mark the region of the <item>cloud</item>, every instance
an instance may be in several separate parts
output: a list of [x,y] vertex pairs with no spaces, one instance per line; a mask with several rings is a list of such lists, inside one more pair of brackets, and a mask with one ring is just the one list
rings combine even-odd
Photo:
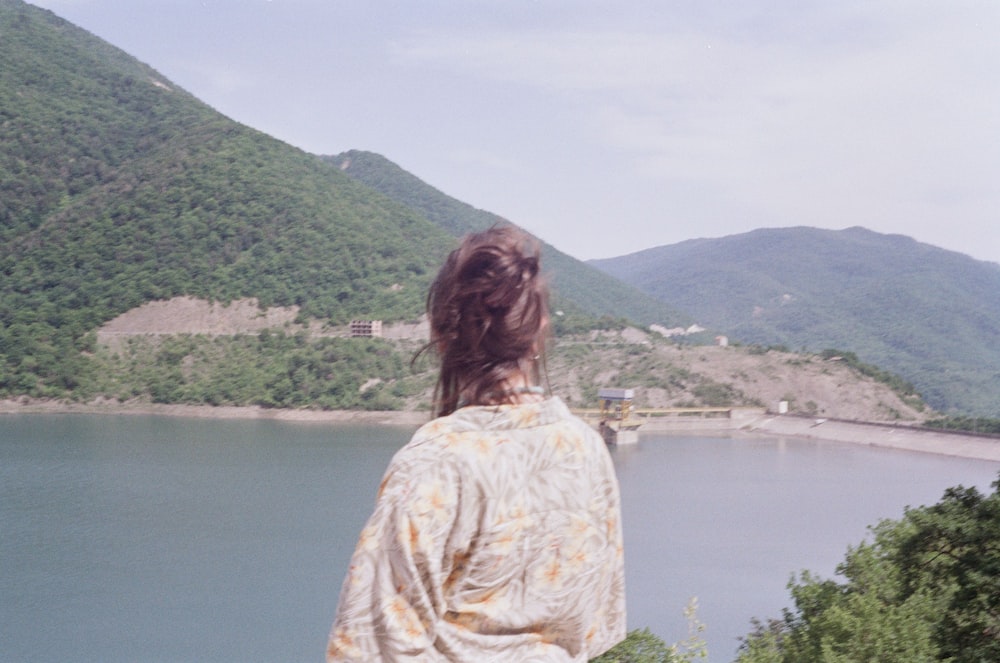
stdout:
[[529,30],[490,31],[473,34],[431,32],[413,33],[393,44],[393,53],[398,63],[413,66],[437,66],[457,70],[468,76],[515,83],[547,91],[555,90],[588,92],[639,91],[685,81],[684,63],[697,58],[697,51],[711,46],[698,36],[667,38],[663,35],[634,32],[590,30]]
[[[312,151],[327,152],[354,147],[377,150],[450,194],[524,223],[576,255],[596,256],[708,234],[731,234],[762,225],[866,226],[1000,260],[1000,192],[994,183],[1000,168],[1000,4],[994,0],[951,0],[947,3],[904,0],[724,0],[715,3],[639,0],[610,4],[600,0],[408,4],[303,2],[265,4],[213,3],[209,13],[193,0],[143,4],[143,11],[123,11],[118,3],[94,0],[79,15],[141,48],[141,56],[227,114]],[[616,218],[621,231],[606,237],[607,218]],[[51,6],[72,7],[76,0],[39,0]],[[581,232],[564,234],[567,222]]]
[[901,231],[951,217],[986,223],[1000,206],[994,180],[1000,167],[1000,82],[994,72],[1000,63],[1000,4],[981,2],[929,4],[884,2],[806,5],[767,15],[758,9],[721,17],[682,16],[670,23],[533,29],[430,31],[410,33],[393,44],[396,66],[445,70],[460,77],[490,80],[520,89],[527,95],[546,95],[554,112],[590,128],[581,138],[625,158],[628,170],[638,179],[663,182],[670,193],[691,199],[664,203],[690,217],[742,214],[773,223],[811,223],[835,227],[868,222]]

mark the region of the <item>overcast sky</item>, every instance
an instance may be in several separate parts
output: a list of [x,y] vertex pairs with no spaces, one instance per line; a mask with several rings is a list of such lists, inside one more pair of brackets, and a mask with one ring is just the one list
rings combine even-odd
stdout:
[[350,149],[374,150],[451,196],[510,219],[579,259],[609,257],[698,237],[721,237],[763,227],[810,226],[837,229],[858,225],[883,233],[899,233],[984,260],[1000,262],[1000,3],[996,0],[728,0],[487,0],[475,1],[359,0],[32,0],[137,57],[227,116],[315,154],[334,154]]

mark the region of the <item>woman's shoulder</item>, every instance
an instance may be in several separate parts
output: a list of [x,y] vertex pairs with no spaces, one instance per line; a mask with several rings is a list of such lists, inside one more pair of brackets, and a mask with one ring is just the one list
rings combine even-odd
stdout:
[[453,414],[434,419],[424,424],[417,429],[407,444],[396,453],[394,460],[397,463],[404,461],[410,464],[433,463],[443,463],[454,457],[459,442],[470,434],[475,432],[475,428],[461,418]]

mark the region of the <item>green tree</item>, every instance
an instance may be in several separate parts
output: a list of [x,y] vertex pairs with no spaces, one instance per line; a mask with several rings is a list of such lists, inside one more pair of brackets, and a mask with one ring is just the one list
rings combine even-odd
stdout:
[[688,637],[681,642],[668,646],[662,639],[650,632],[648,628],[630,631],[625,639],[600,656],[591,660],[591,663],[689,663],[707,658],[707,647],[702,635],[706,627],[697,619],[697,598],[692,598],[683,612],[688,622]]
[[870,663],[905,663],[943,661],[954,663],[980,663],[1000,660],[1000,478],[988,497],[973,488],[948,488],[938,505],[908,509],[900,521],[887,520],[872,528],[872,541],[850,549],[838,570],[845,582],[819,579],[806,571],[789,584],[795,608],[785,611],[783,619],[757,623],[741,646],[738,663]]
[[648,628],[630,631],[624,640],[608,651],[592,660],[591,663],[671,663],[675,660],[669,646],[661,639],[650,632]]

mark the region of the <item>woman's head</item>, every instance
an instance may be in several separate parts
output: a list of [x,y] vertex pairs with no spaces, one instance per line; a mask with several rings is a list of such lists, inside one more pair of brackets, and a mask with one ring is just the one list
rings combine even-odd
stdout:
[[507,402],[502,392],[513,383],[536,383],[538,378],[538,357],[542,353],[548,325],[548,289],[540,271],[540,258],[537,241],[512,225],[498,225],[488,230],[466,236],[458,248],[451,253],[431,286],[427,301],[431,337],[430,344],[440,355],[441,370],[436,393],[436,414],[445,415],[457,409],[460,398],[472,403]]

